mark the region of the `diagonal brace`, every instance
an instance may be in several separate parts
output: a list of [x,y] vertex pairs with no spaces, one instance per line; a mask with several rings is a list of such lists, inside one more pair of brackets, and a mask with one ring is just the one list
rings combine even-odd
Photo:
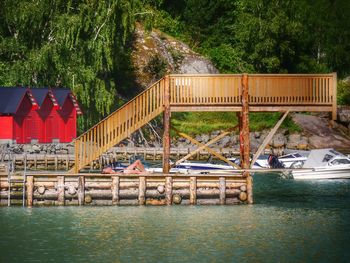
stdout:
[[276,124],[275,126],[265,138],[263,142],[259,147],[256,153],[255,153],[250,165],[252,167],[253,165],[261,154],[262,152],[265,148],[268,143],[269,143],[273,136],[276,132],[282,123],[289,113],[289,110],[284,113],[284,114]]
[[204,149],[221,160],[238,169],[241,169],[241,167],[234,163],[229,160],[220,154],[216,152],[210,148],[208,146],[201,143],[194,139],[188,135],[184,133],[178,131],[177,129],[173,128],[172,128],[177,134],[189,140],[193,143],[199,146],[200,148]]
[[216,142],[222,138],[229,134],[239,126],[237,125],[231,128],[214,138],[207,142],[205,145],[201,146],[195,150],[191,152],[179,160],[175,162],[176,163],[171,166],[175,166],[181,163],[197,153],[198,152],[204,149],[210,145]]

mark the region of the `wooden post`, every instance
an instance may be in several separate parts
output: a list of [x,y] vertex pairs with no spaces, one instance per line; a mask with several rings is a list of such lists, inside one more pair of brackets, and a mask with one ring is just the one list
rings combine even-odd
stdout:
[[27,205],[28,207],[32,207],[33,205],[33,199],[34,183],[34,177],[32,176],[27,176],[27,183],[26,187],[27,191],[26,190],[27,194],[26,192],[27,198]]
[[69,168],[69,154],[67,154],[66,157],[66,169],[68,172]]
[[111,186],[112,194],[112,205],[119,205],[119,193],[120,177],[118,176],[112,176],[112,182]]
[[241,122],[242,128],[241,133],[241,140],[243,140],[243,154],[242,165],[241,165],[243,169],[247,169],[249,168],[250,160],[250,147],[249,126],[249,100],[248,102],[249,97],[248,90],[249,92],[248,81],[248,75],[244,74],[242,78],[242,109]]
[[77,140],[76,139],[74,143],[75,147],[75,158],[74,169],[74,173],[77,173],[75,174],[79,173],[79,141]]
[[196,177],[190,177],[190,188],[189,186],[190,192],[190,204],[192,205],[196,205],[197,199],[197,184]]
[[[242,79],[242,103],[241,126],[240,136],[241,144],[241,150],[243,151],[242,155],[241,164],[242,169],[249,169],[250,165],[250,145],[249,122],[249,95],[248,78],[248,74],[243,74]],[[252,179],[249,172],[245,172],[242,174],[246,176],[247,188],[247,201],[249,204],[253,204]]]
[[226,203],[226,182],[225,177],[220,177],[219,180],[219,187],[220,197],[219,195],[220,204],[223,205]]
[[166,203],[167,205],[171,205],[172,203],[172,186],[173,180],[171,176],[167,176],[166,178],[165,187],[165,196],[166,194],[165,200],[166,198]]
[[85,199],[85,177],[83,176],[79,176],[78,179],[78,204],[80,205],[84,205]]
[[243,142],[242,137],[243,139],[242,132],[242,112],[237,112],[236,114],[238,122],[239,132],[239,146],[240,158],[241,162],[240,166],[242,166],[243,154]]
[[139,205],[143,205],[145,204],[145,200],[146,184],[146,178],[144,176],[140,176],[139,179],[139,193],[138,197]]
[[335,71],[333,74],[333,84],[332,82],[333,93],[332,110],[332,121],[338,120],[337,119],[337,74]]
[[61,206],[65,205],[65,185],[64,180],[65,180],[64,176],[57,176],[57,185],[58,197],[57,204]]
[[253,204],[253,180],[251,175],[247,172],[243,173],[246,175],[247,193],[247,203],[249,204]]
[[54,158],[55,167],[55,171],[59,170],[58,169],[58,158],[56,155]]
[[170,170],[170,87],[169,76],[165,76],[164,93],[164,102],[163,123],[163,173],[168,174]]

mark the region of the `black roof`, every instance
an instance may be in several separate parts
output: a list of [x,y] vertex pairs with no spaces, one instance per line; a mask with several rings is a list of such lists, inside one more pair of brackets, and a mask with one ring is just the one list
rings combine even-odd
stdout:
[[30,90],[39,106],[40,107],[41,107],[49,91],[49,88],[34,88],[30,89]]
[[26,93],[28,90],[27,88],[19,87],[0,87],[0,113],[5,114],[11,114],[16,113],[17,109]]
[[40,107],[44,101],[49,92],[52,91],[53,94],[59,106],[62,108],[67,97],[72,93],[70,89],[64,88],[55,88],[53,89],[45,87],[43,88],[37,88],[15,87],[0,87],[0,114],[15,114],[19,106],[27,92],[33,96],[35,101],[38,105]]
[[63,88],[56,88],[52,89],[52,91],[60,107],[62,107],[63,106],[66,99],[71,92],[69,89]]

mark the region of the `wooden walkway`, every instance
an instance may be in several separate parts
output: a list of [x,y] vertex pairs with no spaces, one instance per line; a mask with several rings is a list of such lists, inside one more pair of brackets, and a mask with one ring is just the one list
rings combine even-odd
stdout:
[[[219,75],[168,75],[152,85],[146,90],[98,123],[75,140],[75,166],[72,171],[76,173],[96,159],[109,149],[114,146],[157,116],[163,112],[163,172],[166,180],[170,180],[169,176],[170,166],[170,124],[171,112],[210,111],[218,112],[229,111],[237,112],[239,123],[238,127],[240,134],[240,144],[241,167],[231,162],[221,155],[209,148],[209,144],[201,144],[186,134],[176,131],[179,135],[188,139],[199,147],[198,149],[204,149],[224,161],[237,168],[250,169],[249,113],[250,112],[283,112],[283,116],[274,129],[275,131],[289,112],[331,112],[333,121],[337,115],[337,75],[333,74],[241,74]],[[247,203],[253,203],[252,192],[252,179],[249,172],[243,172],[242,177],[246,179],[247,195]],[[263,144],[255,155],[254,160],[263,150]],[[230,131],[226,131],[210,142],[217,140]],[[186,155],[187,159],[194,153]]]
[[280,112],[290,111],[327,112],[332,112],[332,118],[336,120],[336,90],[337,76],[333,74],[257,74],[244,75],[240,74],[232,75],[171,75],[163,78],[120,108],[98,123],[75,140],[76,156],[77,163],[75,167],[76,173],[94,160],[99,158],[102,154],[164,111],[165,107],[174,112],[185,111],[231,111],[242,112],[243,78],[246,78],[246,87],[249,111]]

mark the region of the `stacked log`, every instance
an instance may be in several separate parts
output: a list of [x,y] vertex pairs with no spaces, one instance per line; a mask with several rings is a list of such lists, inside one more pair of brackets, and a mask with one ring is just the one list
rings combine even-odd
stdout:
[[[42,175],[38,174],[27,176],[26,187],[26,192],[27,206],[40,205],[170,205],[174,204],[191,205],[211,205],[238,204],[245,203],[247,199],[247,190],[246,179],[242,177],[236,177],[221,175],[208,177],[201,175],[168,175],[164,176],[142,175],[65,175],[61,174],[55,175]],[[0,204],[3,205],[7,204],[9,184],[4,176],[0,178]],[[23,185],[17,185],[13,184],[11,187],[11,199],[16,200],[22,199],[23,195]]]

